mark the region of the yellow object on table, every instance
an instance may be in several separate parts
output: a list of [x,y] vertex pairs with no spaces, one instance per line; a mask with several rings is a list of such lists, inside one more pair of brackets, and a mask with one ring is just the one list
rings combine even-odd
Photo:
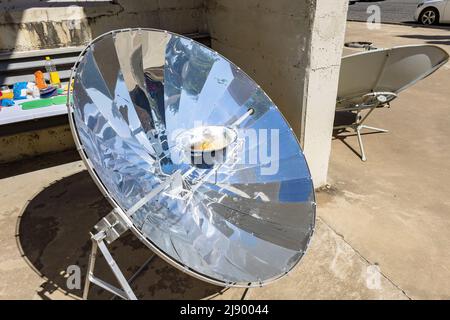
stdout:
[[4,90],[6,91],[1,91],[0,99],[13,99],[14,95],[12,91],[10,90]]
[[[66,94],[69,89],[68,83],[67,85],[66,83],[63,87],[64,92],[65,92]],[[73,80],[71,83],[70,90],[73,90]]]
[[53,85],[60,85],[60,80],[58,72],[54,71],[55,72],[50,72],[50,80]]

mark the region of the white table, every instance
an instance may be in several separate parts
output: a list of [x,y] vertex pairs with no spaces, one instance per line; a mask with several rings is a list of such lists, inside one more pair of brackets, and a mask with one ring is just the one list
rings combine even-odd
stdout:
[[16,123],[31,120],[50,117],[65,114],[67,114],[67,106],[64,104],[47,106],[47,107],[36,108],[27,110],[22,110],[21,103],[34,100],[36,99],[24,99],[22,100],[16,100],[14,106],[6,107],[1,107],[0,116],[0,125]]

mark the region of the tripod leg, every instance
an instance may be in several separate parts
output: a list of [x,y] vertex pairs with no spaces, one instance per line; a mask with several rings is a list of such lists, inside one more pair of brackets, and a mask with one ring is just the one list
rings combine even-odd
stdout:
[[356,129],[356,131],[360,148],[361,152],[361,160],[365,162],[367,159],[365,153],[364,147],[362,139],[361,132],[362,127],[360,126],[359,125]]
[[102,253],[104,257],[124,291],[127,297],[131,300],[137,300],[137,298],[134,293],[126,279],[115,261],[103,241],[98,242],[98,246]]
[[379,128],[363,125],[361,125],[361,129],[362,128],[375,131],[385,133],[389,132],[389,130]]
[[[144,264],[126,281],[130,284],[139,276],[139,275],[152,261],[156,256],[156,254],[152,254],[152,256],[148,258]],[[114,300],[117,296],[118,295],[113,295],[110,299],[110,300]]]
[[[93,238],[92,241],[92,247],[89,259],[88,267],[83,294],[83,299],[87,301],[91,282],[114,294],[124,299],[137,300],[137,298],[131,288],[120,269],[107,248],[103,240],[99,241]],[[121,286],[123,290],[118,289],[99,279],[94,276],[94,271],[98,248],[101,251],[105,259]]]
[[[83,299],[87,299],[89,293],[90,285],[94,284],[124,299],[137,300],[137,299],[129,284],[109,251],[106,245],[105,241],[109,244],[120,237],[128,228],[127,224],[124,222],[115,210],[114,210],[104,217],[95,225],[96,233],[94,234],[91,233],[92,247],[89,259],[88,268],[83,295]],[[120,283],[121,289],[117,288],[110,284],[94,276],[94,270],[98,249],[99,249],[118,282]]]
[[92,246],[90,256],[89,255],[88,270],[86,276],[84,289],[83,294],[83,300],[87,300],[88,295],[90,287],[91,279],[94,270],[98,246],[96,241],[92,239]]

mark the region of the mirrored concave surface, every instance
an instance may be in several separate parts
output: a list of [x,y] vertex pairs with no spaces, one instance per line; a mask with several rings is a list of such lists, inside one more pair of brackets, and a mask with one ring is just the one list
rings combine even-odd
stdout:
[[[73,114],[75,129],[94,179],[98,179],[107,191],[108,195],[131,220],[141,240],[174,264],[192,275],[218,284],[246,286],[264,284],[284,275],[298,263],[307,248],[314,226],[315,212],[313,188],[309,171],[298,142],[289,126],[276,107],[260,87],[236,66],[212,50],[190,39],[163,31],[138,29],[109,33],[90,44],[78,64],[74,75]],[[235,132],[237,136],[227,140],[227,153],[223,164],[202,168],[193,165],[178,137],[201,126],[224,128],[223,132]],[[251,115],[245,117],[251,108]]]

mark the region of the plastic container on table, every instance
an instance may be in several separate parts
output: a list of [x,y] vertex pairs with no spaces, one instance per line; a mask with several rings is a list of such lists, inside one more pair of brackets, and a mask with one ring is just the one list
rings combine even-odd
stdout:
[[61,85],[60,78],[55,65],[48,55],[45,59],[46,59],[45,67],[47,72],[49,75],[51,84],[55,86],[60,87]]

